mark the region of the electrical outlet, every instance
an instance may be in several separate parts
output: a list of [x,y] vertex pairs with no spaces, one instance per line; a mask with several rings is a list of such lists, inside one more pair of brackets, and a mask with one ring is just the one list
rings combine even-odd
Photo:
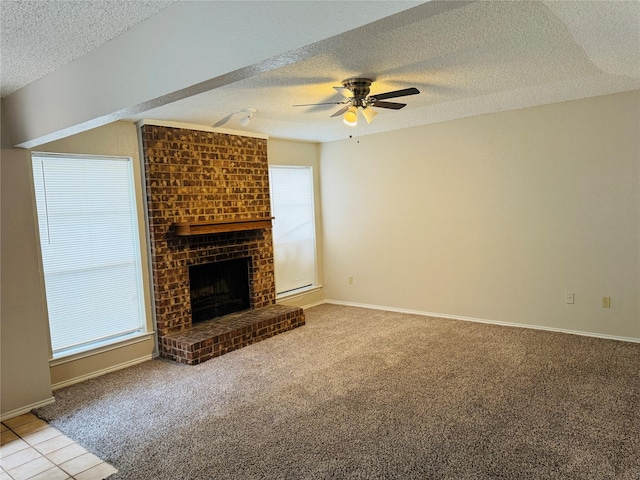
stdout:
[[572,292],[567,292],[566,295],[566,303],[569,304],[574,304],[574,293]]
[[348,279],[348,284],[352,285],[354,282],[353,276],[349,276]]
[[603,296],[602,299],[602,308],[610,308],[611,304],[611,298],[608,296]]

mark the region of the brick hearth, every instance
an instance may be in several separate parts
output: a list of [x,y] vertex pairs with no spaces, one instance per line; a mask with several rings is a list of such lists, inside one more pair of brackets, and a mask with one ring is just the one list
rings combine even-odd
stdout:
[[165,357],[183,363],[194,365],[215,357],[271,337],[275,335],[304,325],[305,321],[303,312],[300,308],[281,305],[273,305],[259,309],[229,314],[218,319],[199,323],[190,329],[161,337],[162,349]]
[[[303,310],[275,305],[275,285],[268,174],[267,141],[263,139],[146,124],[141,127],[150,236],[156,322],[161,356],[190,364],[194,364],[304,324]],[[215,319],[192,326],[188,266],[249,257],[250,310]],[[200,222],[224,222],[250,220],[267,227],[241,231],[180,236],[176,225]]]

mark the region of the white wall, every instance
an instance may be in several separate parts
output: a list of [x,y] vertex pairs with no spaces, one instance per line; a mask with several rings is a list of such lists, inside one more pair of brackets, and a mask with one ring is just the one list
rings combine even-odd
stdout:
[[[413,310],[423,312],[640,339],[640,91],[619,94],[470,118],[388,133],[323,144],[321,154],[324,272],[327,299],[338,301]],[[601,296],[611,296],[611,309],[601,309]],[[565,292],[575,292],[575,305],[565,304]],[[403,112],[382,112],[386,115],[399,115]]]
[[1,229],[0,290],[1,294],[0,327],[0,416],[4,419],[23,413],[31,409],[53,401],[48,362],[50,349],[49,345],[45,301],[40,285],[42,278],[38,260],[39,256],[35,224],[35,214],[31,182],[31,156],[27,150],[3,150],[0,161],[1,195]]

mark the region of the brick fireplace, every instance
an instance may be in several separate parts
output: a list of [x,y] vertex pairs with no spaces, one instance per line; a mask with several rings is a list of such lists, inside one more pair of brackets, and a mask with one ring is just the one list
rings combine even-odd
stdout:
[[[189,364],[195,364],[304,324],[303,309],[276,304],[266,139],[146,124],[141,127],[150,238],[156,323],[161,357]],[[193,324],[189,269],[219,262],[226,262],[245,258],[248,274],[249,308],[218,317]]]

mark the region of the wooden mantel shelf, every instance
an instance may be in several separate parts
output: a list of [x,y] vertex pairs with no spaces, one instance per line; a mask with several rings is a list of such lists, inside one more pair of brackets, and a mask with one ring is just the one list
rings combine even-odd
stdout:
[[218,221],[201,222],[173,223],[177,236],[186,236],[210,234],[252,230],[267,229],[272,227],[271,220],[276,217],[268,217],[270,218],[247,219],[238,219]]

